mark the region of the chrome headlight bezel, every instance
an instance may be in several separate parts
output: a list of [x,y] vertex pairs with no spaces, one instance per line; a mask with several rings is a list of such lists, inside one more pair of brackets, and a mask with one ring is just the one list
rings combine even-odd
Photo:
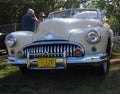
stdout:
[[8,47],[12,47],[15,46],[17,40],[15,35],[12,34],[8,34],[10,35],[7,35],[5,39],[5,43]]
[[87,39],[88,43],[94,44],[99,42],[101,38],[101,32],[100,34],[99,30],[95,29],[90,29],[87,34]]

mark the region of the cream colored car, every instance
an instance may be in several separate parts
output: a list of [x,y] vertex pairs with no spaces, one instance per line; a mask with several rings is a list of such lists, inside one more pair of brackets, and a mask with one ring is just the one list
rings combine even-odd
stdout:
[[9,54],[7,62],[9,64],[20,66],[19,67],[22,72],[25,72],[30,69],[67,69],[68,66],[76,66],[76,64],[79,68],[79,65],[83,64],[87,65],[87,64],[95,66],[99,72],[104,74],[108,73],[110,64],[110,59],[112,51],[113,39],[113,33],[109,26],[106,22],[105,15],[97,9],[66,9],[68,10],[63,10],[59,11],[51,12],[48,17],[44,22],[40,23],[36,32],[26,31],[21,31],[13,32],[7,36],[5,41],[8,51]]

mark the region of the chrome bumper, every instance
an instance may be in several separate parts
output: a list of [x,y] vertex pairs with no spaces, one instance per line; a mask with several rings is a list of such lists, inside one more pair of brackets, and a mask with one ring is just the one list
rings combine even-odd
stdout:
[[[86,55],[82,57],[65,57],[65,56],[61,58],[56,58],[56,66],[57,64],[56,68],[43,68],[37,67],[38,62],[38,58],[32,58],[32,59],[28,57],[23,59],[24,58],[20,58],[13,56],[9,56],[7,60],[7,63],[13,65],[19,65],[17,66],[23,65],[27,65],[27,68],[34,69],[65,69],[66,68],[68,64],[82,64],[80,63],[84,64],[88,64],[86,63],[91,64],[98,63],[96,64],[100,64],[103,63],[108,60],[107,55],[108,54],[93,54],[95,55],[88,54],[90,55]],[[30,66],[32,65],[37,65],[34,67]]]

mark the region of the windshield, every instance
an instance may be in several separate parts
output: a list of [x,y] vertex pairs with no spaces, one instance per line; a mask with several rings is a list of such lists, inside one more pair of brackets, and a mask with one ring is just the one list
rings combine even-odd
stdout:
[[68,11],[62,11],[51,13],[48,18],[50,19],[51,18],[70,18],[71,11],[70,10]]
[[78,10],[71,10],[59,11],[51,13],[50,13],[48,17],[49,19],[54,18],[69,18],[82,19],[98,19],[98,12],[95,10],[86,10],[78,9],[80,10],[76,9]]
[[81,11],[76,14],[74,15],[73,16],[72,18],[85,19],[97,19],[97,12],[95,11]]

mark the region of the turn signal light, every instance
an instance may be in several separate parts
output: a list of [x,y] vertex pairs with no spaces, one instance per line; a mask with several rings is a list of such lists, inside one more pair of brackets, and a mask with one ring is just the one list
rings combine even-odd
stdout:
[[81,56],[82,54],[81,50],[79,49],[77,49],[74,51],[76,57],[77,56]]
[[24,55],[22,51],[18,51],[17,54],[18,56],[22,58]]

